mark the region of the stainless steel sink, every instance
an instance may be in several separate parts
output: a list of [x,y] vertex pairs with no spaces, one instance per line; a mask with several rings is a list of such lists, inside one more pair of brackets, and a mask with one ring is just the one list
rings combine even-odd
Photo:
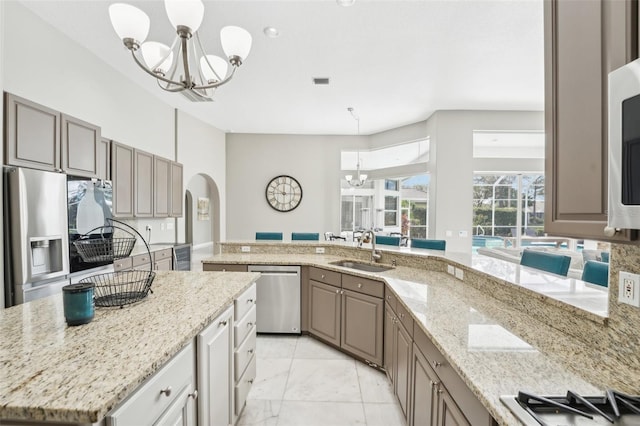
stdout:
[[351,260],[341,260],[339,261],[330,262],[330,264],[347,268],[359,270],[369,272],[380,272],[390,270],[394,267],[388,266],[355,261]]

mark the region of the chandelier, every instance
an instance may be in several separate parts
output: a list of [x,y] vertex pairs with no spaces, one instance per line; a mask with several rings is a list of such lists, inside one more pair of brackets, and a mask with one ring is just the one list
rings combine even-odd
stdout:
[[[353,175],[349,174],[345,175],[345,180],[346,178],[347,183],[353,187],[360,187],[364,185],[367,178],[367,174],[361,174],[360,169],[360,163],[359,150],[357,153],[357,174],[356,179],[353,179]],[[354,112],[354,108],[348,106],[347,110],[355,120],[357,124],[357,134],[359,135],[360,132],[359,127],[359,118]]]
[[147,73],[156,78],[159,86],[164,90],[170,92],[180,92],[193,101],[211,101],[215,89],[231,80],[236,70],[248,56],[251,47],[252,39],[248,31],[236,26],[226,26],[220,30],[220,41],[228,60],[215,55],[207,55],[202,46],[198,32],[204,16],[204,6],[201,0],[165,0],[165,9],[169,20],[177,33],[171,46],[153,41],[144,42],[149,32],[150,20],[146,13],[136,7],[122,3],[112,4],[109,8],[110,19],[114,29],[132,55],[134,62]]

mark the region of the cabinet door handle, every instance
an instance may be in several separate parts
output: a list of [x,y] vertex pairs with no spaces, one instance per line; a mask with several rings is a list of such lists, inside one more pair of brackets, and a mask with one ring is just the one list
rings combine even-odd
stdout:
[[325,276],[323,273],[321,276],[321,279],[324,279],[325,277]]
[[254,301],[254,299],[247,299],[246,303],[253,303]]
[[387,297],[387,300],[391,300],[391,296],[389,294]]
[[195,392],[188,394],[188,398],[189,397],[195,400],[198,398],[198,391],[196,390],[193,391]]
[[224,320],[219,322],[219,326],[226,326],[228,322],[226,321],[228,320]]
[[249,349],[247,352],[250,354],[254,353],[254,349]]
[[340,294],[340,290],[336,290],[336,294]]
[[433,361],[433,363],[432,363],[434,368],[437,368],[443,365],[442,364],[441,362]]
[[248,322],[247,324],[247,328],[248,326],[249,328],[253,326],[253,323],[252,322]]
[[340,293],[342,296],[344,294],[344,290],[341,290]]
[[402,312],[400,315],[400,319],[403,319],[404,318],[404,314]]
[[166,388],[161,390],[160,393],[161,394],[163,394],[168,397],[171,395],[172,391],[172,387],[170,386],[169,386]]
[[357,286],[358,288],[362,288],[362,283],[358,283]]
[[223,267],[222,272],[226,272],[226,269],[224,268]]
[[252,384],[254,381],[254,379],[250,379],[249,378],[248,383]]

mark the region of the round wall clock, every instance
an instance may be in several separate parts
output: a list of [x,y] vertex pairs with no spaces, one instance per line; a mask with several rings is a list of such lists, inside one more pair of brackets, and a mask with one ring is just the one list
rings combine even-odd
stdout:
[[295,178],[287,175],[282,175],[275,177],[267,184],[265,194],[267,201],[272,208],[281,212],[286,212],[294,210],[300,203],[303,195],[301,186]]

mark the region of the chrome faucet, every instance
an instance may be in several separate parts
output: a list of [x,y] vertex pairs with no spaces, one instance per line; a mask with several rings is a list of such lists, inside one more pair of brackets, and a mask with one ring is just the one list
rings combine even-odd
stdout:
[[366,238],[366,236],[370,234],[372,247],[371,252],[371,262],[374,263],[380,259],[381,259],[381,255],[379,250],[376,250],[375,241],[375,233],[373,228],[363,232],[359,239],[358,248],[361,248],[363,242]]

